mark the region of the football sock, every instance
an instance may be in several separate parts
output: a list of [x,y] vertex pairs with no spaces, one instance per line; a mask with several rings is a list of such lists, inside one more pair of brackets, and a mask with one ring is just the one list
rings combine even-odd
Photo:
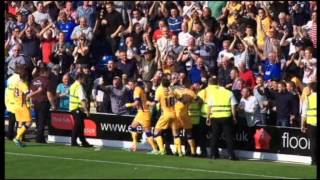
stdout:
[[191,154],[194,155],[196,154],[196,148],[194,139],[189,139],[188,142],[190,146]]
[[180,137],[176,137],[174,138],[174,142],[176,149],[176,151],[178,154],[182,154],[181,145],[181,141]]
[[147,140],[148,142],[151,146],[154,151],[156,151],[157,150],[157,146],[154,141],[153,137],[148,137]]
[[21,141],[22,141],[22,138],[25,133],[29,127],[25,125],[24,125],[20,127],[18,127],[16,138],[17,139]]
[[162,152],[164,151],[164,146],[162,136],[157,136],[155,139],[159,148],[159,151]]
[[136,132],[131,132],[133,143],[134,144],[136,145],[138,141],[138,133]]
[[158,150],[157,149],[157,146],[155,142],[154,143],[154,139],[151,132],[146,132],[147,139],[148,143],[149,143],[154,151]]

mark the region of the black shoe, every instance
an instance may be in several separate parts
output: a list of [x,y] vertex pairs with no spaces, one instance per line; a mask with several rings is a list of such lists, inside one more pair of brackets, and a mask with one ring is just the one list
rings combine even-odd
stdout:
[[210,154],[210,159],[219,159],[220,157],[220,155],[218,154],[212,154],[211,156]]
[[231,160],[236,161],[237,161],[240,159],[234,156],[232,156],[228,158]]
[[82,147],[86,147],[87,148],[92,147],[94,146],[88,143],[82,143]]
[[45,144],[46,144],[48,143],[44,140],[36,140],[36,143]]
[[71,143],[71,146],[77,147],[81,146],[77,143]]
[[198,158],[200,156],[196,154],[192,154],[191,157],[196,158]]

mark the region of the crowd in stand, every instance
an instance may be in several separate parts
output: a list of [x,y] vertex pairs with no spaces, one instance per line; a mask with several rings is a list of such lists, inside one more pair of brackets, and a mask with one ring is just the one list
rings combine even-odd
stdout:
[[[82,71],[85,75],[85,89],[86,95],[98,112],[135,115],[136,111],[125,107],[126,102],[133,102],[134,85],[139,79],[144,82],[148,98],[153,99],[156,88],[161,84],[161,77],[169,77],[172,86],[184,86],[189,83],[198,91],[206,87],[210,77],[216,74],[220,85],[232,91],[237,100],[237,116],[240,124],[249,126],[266,125],[300,127],[301,106],[310,92],[307,84],[316,83],[317,63],[317,1],[166,1],[5,1],[5,78],[8,79],[15,71],[18,64],[25,64],[29,71],[29,81],[32,92],[39,90],[39,86],[46,89],[47,95],[33,100],[34,108],[39,112],[37,117],[46,115],[50,109],[68,110],[69,102],[68,91],[77,74]],[[44,137],[39,137],[37,141],[42,142]]]

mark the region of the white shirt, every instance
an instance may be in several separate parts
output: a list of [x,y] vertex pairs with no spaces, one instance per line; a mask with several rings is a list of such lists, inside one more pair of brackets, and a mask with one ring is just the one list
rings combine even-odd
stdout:
[[188,32],[180,32],[178,35],[178,41],[179,45],[184,46],[184,47],[188,46],[188,43],[191,38],[193,38],[193,36]]
[[318,59],[313,58],[309,60],[303,59],[302,58],[302,62],[304,65],[304,73],[302,82],[306,84],[310,83],[314,79],[316,79],[317,67],[316,68],[317,60]]
[[254,113],[258,106],[259,105],[257,100],[255,96],[250,96],[246,99],[242,97],[243,98],[241,98],[239,106],[244,106],[244,111],[248,113]]
[[192,14],[192,9],[191,11],[192,7],[196,4],[193,2],[192,1],[191,5],[188,6],[184,5],[183,7],[183,11],[182,16],[188,15],[189,16],[193,15]]
[[[245,50],[241,53],[239,52],[234,55],[234,66],[238,68],[239,68],[239,67],[242,62],[246,62],[246,57],[248,54],[247,50]],[[246,68],[250,68],[248,67],[246,66]]]
[[217,62],[218,64],[221,63],[222,57],[228,57],[229,59],[235,56],[234,55],[234,54],[230,52],[226,51],[228,50],[223,50],[221,51],[220,51],[218,55]]
[[139,23],[141,25],[143,29],[145,28],[147,23],[147,19],[145,17],[141,17],[140,20],[138,20],[135,18],[132,19],[132,25],[136,24],[134,23]]
[[171,41],[168,37],[168,39],[164,37],[161,37],[161,38],[157,40],[157,43],[160,53],[163,54],[168,50],[169,45],[171,45]]
[[34,17],[35,23],[39,24],[40,25],[46,20],[50,21],[48,22],[52,22],[52,21],[48,13],[44,13],[37,11],[36,11],[32,14]]

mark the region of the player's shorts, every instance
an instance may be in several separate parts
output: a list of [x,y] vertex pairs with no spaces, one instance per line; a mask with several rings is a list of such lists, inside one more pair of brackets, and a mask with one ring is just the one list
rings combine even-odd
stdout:
[[144,111],[138,110],[138,111],[132,123],[138,123],[144,128],[151,128],[151,112],[149,111]]
[[185,129],[191,129],[192,127],[192,121],[187,111],[177,111],[176,109],[176,114],[179,127]]
[[179,129],[179,126],[176,115],[174,112],[165,113],[165,111],[160,117],[155,126],[155,129],[168,129],[170,125],[171,129],[176,130],[174,129]]
[[18,108],[15,109],[15,113],[16,121],[21,122],[30,122],[32,121],[31,110],[25,106],[24,107]]

